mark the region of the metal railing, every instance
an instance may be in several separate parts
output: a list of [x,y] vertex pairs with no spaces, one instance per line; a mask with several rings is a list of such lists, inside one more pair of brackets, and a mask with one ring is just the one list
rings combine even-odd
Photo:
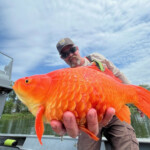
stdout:
[[11,76],[12,70],[13,58],[12,58],[1,52],[0,53],[0,117],[2,113],[4,108],[6,97],[8,93],[12,90],[11,85]]
[[9,80],[11,79],[12,67],[13,62],[13,58],[12,58],[9,56],[1,52],[0,53],[0,79]]

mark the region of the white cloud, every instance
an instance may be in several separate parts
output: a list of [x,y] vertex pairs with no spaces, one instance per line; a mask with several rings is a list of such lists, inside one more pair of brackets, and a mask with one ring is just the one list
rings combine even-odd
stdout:
[[[64,37],[71,37],[79,47],[81,51],[82,56],[87,55],[90,53],[97,52],[101,53],[115,63],[128,77],[134,84],[145,83],[150,83],[150,77],[149,79],[150,70],[145,67],[148,67],[150,54],[150,16],[149,18],[150,10],[150,4],[149,0],[128,0],[124,1],[120,0],[104,0],[88,1],[84,0],[80,1],[72,0],[69,1],[65,0],[44,0],[46,1],[40,0],[35,1],[29,0],[14,0],[13,3],[9,0],[3,0],[1,4],[2,9],[1,10],[3,19],[2,20],[6,30],[6,39],[1,44],[1,50],[14,58],[13,76],[16,78],[21,76],[28,75],[29,71],[33,70],[40,65],[53,67],[55,66],[64,65],[64,62],[60,59],[55,46],[58,40]],[[143,71],[137,74],[139,67],[143,69]]]
[[149,68],[150,60],[148,55],[147,57],[145,57],[142,59],[138,61],[131,63],[129,66],[125,67],[126,68],[122,70],[126,75],[129,79],[131,82],[132,80],[132,84],[138,84],[136,85],[143,84],[149,84],[150,86],[150,73]]

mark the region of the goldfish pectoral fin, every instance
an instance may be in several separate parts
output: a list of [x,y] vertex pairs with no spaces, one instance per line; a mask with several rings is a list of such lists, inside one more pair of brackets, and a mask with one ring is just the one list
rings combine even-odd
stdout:
[[45,108],[42,106],[41,106],[38,111],[36,117],[35,124],[35,128],[38,139],[41,145],[42,145],[42,143],[41,139],[44,132],[44,129],[43,116]]
[[88,134],[93,140],[98,141],[100,139],[90,131],[84,127],[81,127],[80,125],[79,129]]
[[116,116],[122,121],[124,121],[128,123],[129,124],[131,124],[131,120],[130,115],[131,115],[130,110],[128,106],[124,105],[119,112],[116,112]]

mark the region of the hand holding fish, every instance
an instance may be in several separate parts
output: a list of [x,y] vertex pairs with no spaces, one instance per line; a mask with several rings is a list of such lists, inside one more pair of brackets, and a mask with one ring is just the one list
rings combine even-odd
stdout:
[[[75,138],[77,137],[79,133],[79,129],[77,123],[76,124],[76,119],[73,113],[69,112],[65,112],[63,116],[64,123],[64,127],[60,121],[52,120],[50,123],[50,124],[52,128],[57,134],[61,136],[65,134],[66,133],[73,138]],[[96,110],[94,109],[90,109],[87,114],[87,125],[89,130],[96,135],[97,135],[100,129],[108,124],[111,119],[112,119],[113,115],[115,115],[115,110],[111,107],[107,109],[105,115],[103,119],[100,123],[98,123],[97,114]]]

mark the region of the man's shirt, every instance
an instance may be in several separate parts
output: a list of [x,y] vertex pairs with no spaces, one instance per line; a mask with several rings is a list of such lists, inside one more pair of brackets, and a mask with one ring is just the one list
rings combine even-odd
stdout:
[[[90,56],[91,61],[95,60],[101,62],[103,64],[104,68],[106,67],[113,72],[114,75],[119,78],[122,82],[126,84],[130,84],[130,82],[120,70],[111,62],[102,55],[97,53],[93,53],[88,56],[89,58]],[[85,56],[85,64],[84,62],[83,66],[86,66],[90,64],[91,63]]]

